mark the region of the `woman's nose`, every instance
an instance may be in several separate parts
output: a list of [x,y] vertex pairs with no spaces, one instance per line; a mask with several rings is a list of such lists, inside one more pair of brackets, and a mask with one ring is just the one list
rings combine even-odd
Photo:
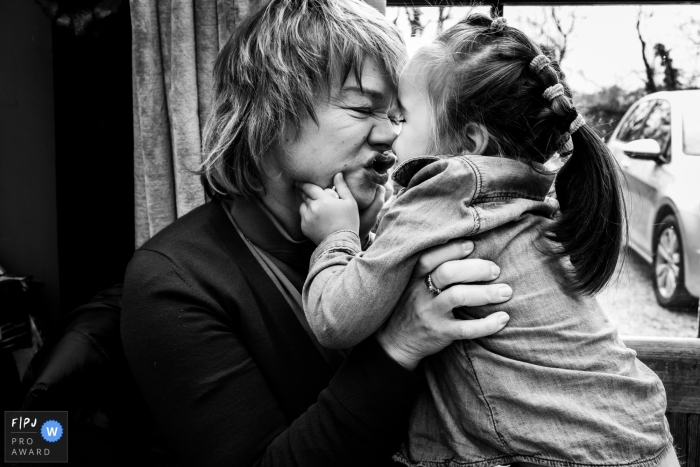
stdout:
[[383,151],[391,150],[393,142],[395,141],[399,134],[401,125],[393,123],[389,118],[383,118],[377,121],[369,135],[368,141],[371,146],[378,150]]

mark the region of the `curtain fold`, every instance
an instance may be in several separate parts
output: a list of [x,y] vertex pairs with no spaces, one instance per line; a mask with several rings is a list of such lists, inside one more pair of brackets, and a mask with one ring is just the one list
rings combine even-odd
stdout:
[[[131,0],[134,146],[135,216],[136,233],[134,242],[137,248],[167,225],[204,202],[204,194],[199,179],[193,172],[201,161],[202,132],[211,106],[212,71],[215,59],[237,22],[249,12],[260,0]],[[367,0],[383,12],[386,0]]]
[[197,0],[191,1],[131,0],[133,85],[135,209],[136,229],[135,244],[137,248],[164,227],[204,202],[204,195],[199,179],[193,172],[201,161],[201,136],[210,108],[213,64],[219,50],[224,44],[237,21],[249,11],[254,0]]

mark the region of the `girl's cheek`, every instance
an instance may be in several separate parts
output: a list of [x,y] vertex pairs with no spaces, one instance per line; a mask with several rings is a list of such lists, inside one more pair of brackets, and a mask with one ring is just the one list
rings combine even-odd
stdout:
[[393,150],[397,157],[397,163],[401,163],[409,158],[406,152],[405,137],[404,139],[400,134],[393,147]]
[[408,127],[403,128],[400,136],[399,137],[401,140],[399,146],[399,148],[402,154],[397,154],[398,157],[406,160],[414,157],[416,152],[422,144],[422,141],[416,138],[416,134],[412,130],[411,126],[406,126]]

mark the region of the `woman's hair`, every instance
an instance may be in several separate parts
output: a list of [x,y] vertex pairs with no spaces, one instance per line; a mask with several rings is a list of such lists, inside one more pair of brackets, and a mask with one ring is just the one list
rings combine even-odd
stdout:
[[[568,141],[570,125],[579,115],[572,102],[572,94],[557,64],[543,57],[537,61],[542,67],[530,67],[534,58],[542,54],[542,49],[518,29],[507,26],[502,18],[492,19],[479,14],[471,15],[438,37],[434,43],[418,52],[411,70],[418,69],[425,85],[433,119],[432,150],[437,154],[463,154],[475,149],[470,135],[476,124],[485,127],[489,135],[486,155],[501,155],[528,163],[544,163]],[[562,215],[545,236],[561,245],[556,248],[557,253],[569,257],[573,268],[567,282],[570,290],[590,294],[600,291],[613,275],[626,233],[625,208],[621,193],[617,163],[602,141],[590,127],[585,124],[570,135],[575,149],[557,175],[555,185]],[[559,83],[561,92],[551,100],[542,96],[545,90]]]
[[252,12],[239,23],[217,57],[214,70],[213,107],[204,130],[203,143],[203,161],[199,169],[206,192],[212,197],[253,196],[262,192],[263,157],[269,149],[281,139],[287,129],[293,129],[297,139],[302,121],[309,116],[318,124],[313,106],[322,99],[328,99],[334,85],[342,84],[352,72],[359,84],[365,59],[373,59],[382,66],[395,86],[406,58],[405,46],[398,32],[372,7],[359,0],[271,0]]

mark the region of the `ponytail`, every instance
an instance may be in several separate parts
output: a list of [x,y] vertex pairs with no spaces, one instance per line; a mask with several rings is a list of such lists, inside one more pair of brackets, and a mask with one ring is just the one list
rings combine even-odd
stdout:
[[458,154],[470,151],[471,141],[463,137],[465,128],[474,122],[482,123],[489,132],[489,144],[484,154],[503,156],[526,162],[544,163],[555,153],[571,156],[558,173],[555,186],[561,209],[560,217],[544,236],[551,241],[554,256],[569,256],[572,267],[565,278],[564,286],[572,292],[591,295],[600,291],[614,274],[622,244],[626,238],[625,207],[622,197],[617,163],[599,137],[586,125],[573,103],[572,93],[558,64],[543,54],[541,48],[517,28],[510,27],[502,17],[493,19],[475,13],[439,36],[434,46],[418,52],[414,60],[422,60],[428,99],[433,112],[434,143],[442,153]]
[[614,273],[623,244],[626,238],[626,208],[622,197],[618,164],[602,141],[589,126],[584,125],[571,135],[574,151],[557,175],[555,183],[556,192],[561,210],[561,217],[546,235],[549,239],[562,244],[561,254],[569,256],[573,269],[569,283],[571,291],[592,295],[600,291],[608,282]]
[[621,191],[619,166],[601,139],[585,122],[573,104],[570,91],[557,64],[540,54],[533,58],[529,65],[530,69],[547,87],[542,95],[552,113],[548,117],[560,135],[558,151],[563,155],[570,155],[569,159],[559,171],[555,180],[555,188],[561,211],[560,218],[545,236],[562,245],[557,251],[560,255],[569,257],[573,269],[567,278],[567,286],[573,292],[594,295],[603,289],[614,273],[626,235],[626,211]]

